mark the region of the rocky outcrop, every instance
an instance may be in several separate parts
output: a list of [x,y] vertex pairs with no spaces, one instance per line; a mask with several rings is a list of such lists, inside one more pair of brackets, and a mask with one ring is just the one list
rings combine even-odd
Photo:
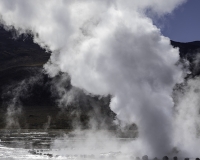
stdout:
[[[111,99],[110,95],[103,97],[89,94],[82,90],[74,87],[71,85],[69,75],[62,73],[56,77],[50,79],[43,71],[43,64],[47,62],[50,56],[50,54],[33,42],[31,35],[22,35],[16,39],[16,32],[13,30],[7,31],[1,27],[0,30],[0,128],[23,128],[36,129],[40,128],[47,129],[72,129],[78,126],[82,128],[87,128],[93,126],[100,128],[117,129],[113,122],[116,117],[115,113],[110,110],[109,105]],[[189,69],[191,72],[190,76],[196,76],[200,74],[199,63],[198,59],[200,48],[200,42],[183,43],[171,41],[171,44],[175,47],[179,47],[180,55],[181,59],[179,63],[183,63],[185,60],[189,62]],[[133,124],[134,136],[138,135],[137,131],[137,126]],[[67,95],[73,95],[72,100],[66,99]]]
[[[50,56],[50,53],[48,53],[33,42],[31,35],[22,35],[16,39],[16,35],[15,30],[7,31],[0,27],[0,106],[0,128],[28,128],[33,129],[37,128],[52,129],[71,129],[77,126],[84,128],[88,128],[96,122],[95,126],[100,127],[111,127],[113,119],[115,118],[115,114],[109,108],[110,96],[102,97],[92,95],[72,86],[71,85],[69,76],[62,73],[58,76],[54,78],[49,78],[43,71],[43,64],[46,63]],[[73,103],[65,102],[66,100],[61,97],[65,96],[61,92],[68,94],[73,91]],[[61,81],[62,77],[69,77],[66,79]],[[64,90],[60,91],[58,87],[62,87]],[[61,86],[58,86],[58,80]]]

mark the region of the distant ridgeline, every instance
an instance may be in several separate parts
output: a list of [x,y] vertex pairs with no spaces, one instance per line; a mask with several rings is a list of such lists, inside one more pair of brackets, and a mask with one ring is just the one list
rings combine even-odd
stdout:
[[[90,121],[95,122],[95,125],[100,128],[116,129],[116,127],[113,123],[113,119],[116,119],[116,114],[111,111],[109,107],[110,100],[110,96],[103,97],[87,94],[83,91],[70,85],[70,78],[66,78],[68,75],[61,73],[53,79],[48,77],[44,72],[42,66],[48,61],[50,54],[33,42],[32,35],[22,35],[17,38],[15,30],[7,31],[0,26],[0,129],[7,128],[18,128],[41,129],[41,128],[48,129],[72,129],[77,125],[83,128],[87,128],[91,125]],[[172,46],[180,48],[180,55],[182,59],[187,59],[190,63],[189,69],[192,72],[191,76],[199,75],[200,71],[198,68],[198,63],[197,59],[200,55],[196,54],[200,51],[200,42],[182,43],[171,41]],[[68,95],[73,94],[72,101],[68,101],[62,98],[64,94]],[[138,129],[134,124],[127,129],[134,130]],[[66,79],[63,81],[63,74]],[[66,101],[68,105],[66,108]],[[136,136],[137,132],[133,135]]]
[[184,60],[187,60],[189,63],[188,69],[191,71],[191,75],[189,76],[196,77],[194,76],[199,76],[200,74],[200,41],[196,41],[192,42],[184,43],[179,42],[171,41],[172,46],[180,48],[179,49],[181,60],[184,64],[185,63]]

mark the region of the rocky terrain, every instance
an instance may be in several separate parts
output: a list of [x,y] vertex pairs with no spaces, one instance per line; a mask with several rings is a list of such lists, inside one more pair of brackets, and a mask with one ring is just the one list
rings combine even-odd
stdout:
[[[94,124],[100,128],[106,127],[110,129],[116,129],[116,126],[112,123],[116,116],[109,108],[110,96],[102,97],[92,95],[72,86],[71,85],[69,76],[62,73],[53,79],[48,77],[43,70],[43,64],[47,62],[50,56],[50,54],[33,42],[31,35],[22,35],[16,39],[16,32],[13,30],[7,31],[1,27],[0,30],[0,128],[18,128],[41,129],[39,128],[48,129],[72,129],[76,126],[80,126],[82,128],[87,128]],[[197,60],[200,49],[200,42],[183,43],[171,41],[171,44],[175,47],[179,47],[181,59],[181,61],[188,60],[189,62],[189,69],[191,72],[191,76],[195,76],[200,74],[199,65]],[[73,101],[66,105],[67,99],[62,99],[63,94],[73,93]],[[128,126],[128,129],[136,129],[136,125]],[[60,92],[59,87],[65,88]]]
[[75,126],[86,128],[93,124],[90,123],[91,120],[98,124],[97,127],[110,127],[115,115],[109,108],[110,96],[102,97],[86,94],[80,90],[71,86],[69,77],[65,80],[63,80],[59,85],[65,89],[66,94],[69,92],[77,92],[73,94],[73,103],[66,105],[61,98],[61,94],[56,85],[58,80],[64,77],[68,77],[68,75],[63,75],[62,73],[58,76],[52,79],[47,76],[43,71],[43,64],[47,62],[51,53],[47,53],[36,44],[34,44],[31,35],[22,35],[16,39],[15,30],[7,31],[0,27],[0,102],[0,128],[23,128],[36,129],[41,128],[48,129],[46,128],[57,129],[71,129]]
[[183,61],[187,60],[189,62],[189,66],[188,66],[189,71],[191,71],[191,75],[189,76],[193,76],[192,77],[200,75],[200,66],[199,68],[200,64],[199,62],[200,58],[200,41],[196,41],[192,42],[184,43],[179,42],[171,41],[172,46],[180,48],[179,49],[180,53],[181,61],[184,63]]

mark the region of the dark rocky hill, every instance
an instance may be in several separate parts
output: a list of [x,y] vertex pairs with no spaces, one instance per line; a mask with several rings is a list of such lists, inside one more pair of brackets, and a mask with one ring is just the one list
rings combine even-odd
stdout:
[[66,93],[76,89],[76,94],[74,94],[74,102],[66,106],[65,103],[61,104],[61,94],[58,90],[56,85],[58,80],[68,76],[61,73],[60,75],[52,79],[43,73],[43,64],[46,63],[51,54],[42,49],[36,44],[34,44],[31,35],[22,35],[16,39],[16,32],[13,30],[7,31],[0,27],[0,128],[28,128],[33,129],[37,128],[66,129],[71,129],[78,125],[79,126],[85,128],[89,127],[91,118],[96,123],[98,127],[108,127],[112,126],[112,122],[116,115],[109,109],[110,96],[104,97],[94,96],[89,94],[85,94],[82,90],[72,87],[69,78],[63,81],[62,82],[61,87],[65,88]]
[[196,41],[192,42],[184,43],[179,42],[171,41],[172,46],[177,47],[179,48],[181,60],[184,61],[182,60],[187,60],[189,63],[189,70],[191,71],[191,75],[189,76],[196,77],[194,76],[199,76],[200,74],[200,62],[199,64],[200,60],[200,41]]
[[[72,129],[77,125],[83,128],[87,128],[91,125],[90,121],[95,122],[95,125],[100,128],[105,127],[112,129],[117,127],[112,123],[116,115],[109,109],[110,96],[104,97],[96,96],[88,94],[81,90],[70,85],[70,78],[60,81],[64,77],[68,77],[68,75],[62,73],[58,76],[52,79],[47,76],[43,71],[43,64],[47,62],[50,56],[50,54],[36,44],[34,44],[31,35],[22,35],[16,39],[16,33],[14,30],[8,31],[0,27],[0,128],[26,128],[33,129],[37,128],[64,129]],[[171,41],[171,44],[175,47],[179,47],[181,58],[190,61],[190,69],[193,76],[199,75],[200,71],[197,59],[198,59],[198,53],[200,50],[200,42],[183,43]],[[73,102],[66,106],[61,97],[63,93],[59,92],[58,87],[59,87],[57,82],[59,82],[60,87],[64,88],[64,93],[70,93],[70,91],[75,91]],[[137,127],[134,125],[129,128],[134,129]]]

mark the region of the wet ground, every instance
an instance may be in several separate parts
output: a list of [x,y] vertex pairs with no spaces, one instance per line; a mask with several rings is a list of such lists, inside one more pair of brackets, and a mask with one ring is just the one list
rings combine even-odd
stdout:
[[51,143],[55,138],[56,137],[60,136],[61,132],[49,132],[37,130],[22,130],[24,131],[18,130],[20,131],[14,130],[1,130],[0,133],[0,144],[7,147],[17,148],[32,149],[32,148],[36,149],[43,148],[47,149],[50,147]]
[[57,154],[54,155],[49,153],[53,151],[52,150],[51,148],[52,142],[58,137],[62,137],[64,133],[65,135],[68,131],[47,131],[49,132],[42,130],[1,130],[0,133],[0,159],[3,160],[16,160],[37,159],[41,160],[46,159],[66,159],[66,157],[57,155]]
[[[35,159],[39,160],[48,159],[77,159],[81,160],[92,159],[128,159],[132,158],[131,154],[124,155],[118,150],[114,150],[107,152],[103,151],[104,149],[104,143],[102,146],[98,145],[94,147],[94,146],[88,149],[84,145],[79,148],[73,144],[82,144],[83,139],[77,138],[72,135],[69,135],[67,130],[56,130],[52,131],[34,130],[0,130],[0,160],[26,160],[30,159],[34,160]],[[132,139],[124,138],[118,138],[122,143],[126,141],[130,141]],[[56,146],[54,142],[59,142],[60,146]],[[68,139],[64,138],[64,135],[67,135]],[[84,152],[85,148],[88,151]],[[97,151],[100,149],[102,152]],[[54,143],[54,147],[52,147],[53,145]]]

